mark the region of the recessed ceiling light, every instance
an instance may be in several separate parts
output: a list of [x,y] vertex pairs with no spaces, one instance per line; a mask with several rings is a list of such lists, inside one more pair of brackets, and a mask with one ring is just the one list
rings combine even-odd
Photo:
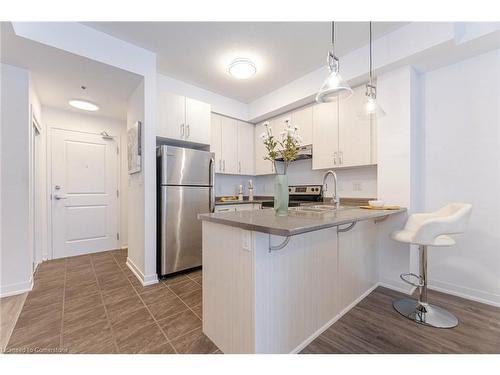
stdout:
[[229,64],[228,72],[235,78],[238,79],[247,79],[251,77],[256,74],[257,70],[255,65],[250,59],[242,58],[238,58],[234,60]]
[[83,110],[90,111],[98,111],[99,107],[95,104],[91,102],[85,100],[77,99],[73,99],[68,102],[72,107]]

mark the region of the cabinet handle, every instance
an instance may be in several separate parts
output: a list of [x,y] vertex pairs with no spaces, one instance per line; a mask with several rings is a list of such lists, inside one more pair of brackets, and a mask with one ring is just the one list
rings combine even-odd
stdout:
[[339,153],[335,152],[334,153],[334,165],[337,165],[337,154]]
[[181,124],[180,128],[181,136],[182,137],[184,137],[184,124]]
[[189,138],[190,134],[190,126],[191,125],[187,124],[186,129],[186,138]]
[[343,153],[341,150],[339,153],[339,165],[342,165],[343,163]]
[[223,161],[223,170],[225,173],[225,158]]
[[239,163],[239,173],[241,173],[241,161],[237,162]]
[[219,171],[222,171],[222,159],[219,159]]

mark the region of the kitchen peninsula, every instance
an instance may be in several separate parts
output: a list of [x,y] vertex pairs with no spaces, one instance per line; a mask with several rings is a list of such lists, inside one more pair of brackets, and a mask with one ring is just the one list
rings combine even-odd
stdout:
[[273,209],[205,214],[198,215],[203,223],[203,332],[225,353],[293,353],[298,352],[369,293],[377,284],[378,236],[389,236],[389,231],[381,222],[387,222],[406,210],[370,210],[342,207],[335,210],[332,206],[319,206],[290,209],[287,217],[276,217]]

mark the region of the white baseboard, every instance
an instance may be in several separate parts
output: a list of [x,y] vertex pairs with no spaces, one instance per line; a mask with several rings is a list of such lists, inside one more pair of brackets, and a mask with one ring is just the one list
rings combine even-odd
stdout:
[[313,341],[343,316],[347,313],[366,297],[374,290],[379,286],[379,283],[376,283],[361,295],[354,301],[334,317],[331,319],[324,325],[316,331],[304,341],[289,353],[291,354],[297,354]]
[[378,283],[378,286],[386,287],[387,288],[393,290],[410,295],[414,292],[416,288],[400,280],[395,280],[381,277]]
[[122,250],[127,249],[128,249],[128,244],[123,244],[121,247]]
[[429,280],[428,289],[434,290],[466,299],[490,305],[497,307],[500,307],[500,295],[466,287],[461,286],[437,280]]
[[157,283],[159,282],[157,274],[149,275],[144,275],[137,266],[133,263],[129,257],[127,257],[126,265],[137,278],[141,283],[144,286],[152,285]]
[[2,285],[0,291],[0,298],[16,295],[31,291],[33,287],[33,278],[31,278],[28,281],[14,284],[6,285]]

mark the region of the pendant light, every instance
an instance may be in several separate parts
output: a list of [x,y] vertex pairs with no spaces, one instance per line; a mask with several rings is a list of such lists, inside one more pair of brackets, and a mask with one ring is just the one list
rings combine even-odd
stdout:
[[335,55],[334,51],[335,33],[335,23],[332,21],[331,32],[331,39],[332,47],[327,56],[327,63],[330,73],[318,92],[316,96],[316,102],[320,103],[324,103],[347,98],[352,95],[352,90],[348,83],[343,80],[339,72],[339,60]]
[[380,107],[376,100],[377,94],[376,87],[373,82],[373,75],[372,52],[372,22],[369,22],[369,82],[366,86],[366,93],[367,101],[365,105],[365,113],[370,116],[370,115],[374,115],[378,117],[383,117],[385,114],[384,110]]

